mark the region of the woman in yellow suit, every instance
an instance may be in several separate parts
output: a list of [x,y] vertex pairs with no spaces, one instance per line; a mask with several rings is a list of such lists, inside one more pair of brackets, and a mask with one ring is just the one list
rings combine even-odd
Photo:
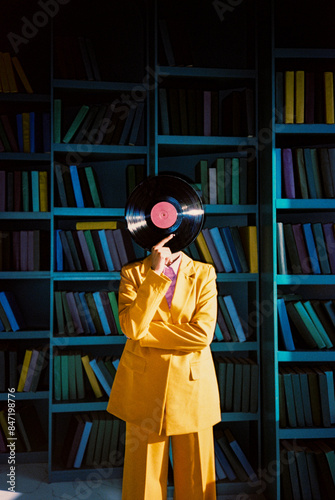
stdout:
[[[122,500],[159,500],[167,498],[167,479],[169,452],[169,436],[171,438],[174,478],[174,500],[212,500],[216,498],[214,449],[213,442],[213,425],[221,420],[218,387],[210,346],[215,328],[217,309],[217,294],[214,268],[210,265],[194,261],[182,252],[172,253],[165,244],[174,236],[170,235],[152,248],[151,254],[142,261],[127,265],[122,269],[119,293],[119,317],[122,330],[128,338],[120,361],[107,408],[109,412],[126,421],[126,444],[122,496]],[[176,279],[167,277],[168,268],[174,268]],[[168,304],[169,286],[174,287],[172,302]]]

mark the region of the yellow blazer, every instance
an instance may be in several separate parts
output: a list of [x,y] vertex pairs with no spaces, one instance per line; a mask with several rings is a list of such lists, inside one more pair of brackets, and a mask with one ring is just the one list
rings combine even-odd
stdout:
[[122,267],[119,293],[119,317],[122,330],[128,338],[119,364],[108,403],[107,411],[126,421],[137,425],[148,430],[169,435],[191,433],[213,425],[221,420],[218,386],[210,346],[213,337],[217,312],[217,293],[214,268],[210,265],[192,260],[183,252],[177,278],[175,290],[170,310],[164,296],[171,282],[165,275],[159,275],[151,269],[151,255],[142,261]]

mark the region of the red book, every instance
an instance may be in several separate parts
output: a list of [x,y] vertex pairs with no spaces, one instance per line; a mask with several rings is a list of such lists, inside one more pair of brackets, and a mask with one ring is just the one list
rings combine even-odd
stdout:
[[211,91],[204,91],[203,101],[204,103],[204,136],[211,136]]
[[283,148],[282,151],[282,163],[283,169],[282,173],[283,177],[284,193],[285,197],[289,199],[295,199],[296,195],[295,194],[295,185],[294,176],[293,163],[292,150],[289,148]]
[[312,270],[311,271],[310,261],[303,233],[302,224],[292,224],[292,228],[296,244],[302,271],[303,274],[311,274]]

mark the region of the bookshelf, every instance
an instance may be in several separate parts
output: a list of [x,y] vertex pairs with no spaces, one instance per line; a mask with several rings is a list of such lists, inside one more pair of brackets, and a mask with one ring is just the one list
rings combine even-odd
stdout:
[[[324,108],[323,85],[319,91],[315,80],[314,118],[308,115],[311,108],[307,73],[315,74],[333,71],[334,57],[334,45],[324,30],[310,31],[311,26],[326,26],[330,12],[325,4],[316,13],[309,3],[299,3],[292,9],[288,2],[274,2],[265,6],[264,16],[273,21],[262,35],[271,43],[266,47],[260,43],[260,71],[263,76],[263,88],[267,89],[260,98],[260,127],[267,127],[271,130],[270,139],[260,152],[260,164],[273,166],[265,171],[260,184],[260,219],[262,247],[267,249],[261,255],[261,304],[269,300],[273,303],[273,314],[262,315],[261,325],[263,370],[262,387],[264,393],[262,430],[267,439],[262,442],[263,465],[269,474],[265,493],[270,498],[288,498],[293,487],[293,499],[300,492],[304,496],[303,482],[294,483],[294,471],[285,465],[289,455],[296,467],[297,478],[302,476],[305,470],[299,461],[302,456],[309,459],[315,452],[313,446],[321,441],[330,444],[334,434],[333,424],[324,423],[317,425],[316,419],[292,423],[287,400],[290,390],[290,383],[299,380],[295,397],[299,396],[299,386],[304,406],[309,394],[311,407],[315,406],[317,399],[312,391],[309,377],[307,393],[303,393],[303,375],[296,375],[297,370],[314,372],[321,367],[324,372],[328,366],[333,375],[334,349],[330,348],[319,349],[310,347],[302,341],[299,332],[294,326],[290,297],[293,305],[300,300],[304,304],[309,301],[323,303],[334,298],[334,277],[331,271],[299,273],[290,262],[290,243],[284,238],[288,270],[284,271],[280,266],[282,253],[277,251],[280,240],[277,224],[281,222],[288,232],[289,226],[302,224],[302,229],[309,223],[314,231],[316,223],[326,224],[333,216],[333,200],[326,195],[325,180],[321,181],[322,193],[316,197],[310,193],[303,198],[298,174],[294,173],[296,191],[293,197],[286,191],[283,157],[283,149],[291,150],[293,154],[293,168],[297,168],[295,153],[300,149],[303,157],[306,149],[315,149],[318,160],[321,147],[328,150],[334,142],[334,127],[332,123],[327,123]],[[297,82],[297,71],[304,71],[305,93],[303,123],[297,123],[299,95],[294,93],[294,123],[287,123],[286,106],[289,101],[288,90],[285,86],[285,71],[294,71],[295,87],[299,93]],[[295,349],[285,348],[280,321],[278,299],[284,296]],[[320,487],[322,498],[331,498],[331,490],[323,489],[328,477],[322,475],[322,468],[319,463],[315,473],[319,479],[313,483],[311,470],[306,478],[310,494]],[[284,78],[284,109],[279,90],[280,72]],[[332,251],[329,247],[322,257],[318,252],[318,260],[323,266]],[[303,417],[308,417],[308,406],[304,407]],[[299,411],[296,403],[295,410],[297,419]],[[295,24],[297,12],[299,16],[299,23]],[[293,445],[292,451],[284,447]],[[317,162],[320,169],[321,160]],[[321,377],[318,382],[321,388]]]
[[[96,358],[107,354],[120,356],[125,342],[124,336],[98,334],[59,335],[55,299],[58,293],[93,293],[99,291],[118,291],[119,272],[102,269],[88,272],[85,268],[70,270],[63,259],[63,268],[58,264],[57,231],[76,232],[76,222],[117,220],[122,223],[127,196],[126,181],[128,164],[141,166],[146,174],[177,173],[191,182],[196,182],[196,165],[204,159],[210,167],[218,158],[244,160],[253,172],[251,190],[243,203],[205,204],[205,227],[210,229],[222,226],[256,226],[259,240],[260,216],[258,181],[259,175],[258,146],[258,64],[256,54],[256,2],[245,2],[233,11],[222,26],[220,18],[212,5],[204,6],[188,2],[150,2],[147,10],[141,2],[105,2],[76,24],[78,1],[61,7],[57,15],[21,53],[28,73],[31,47],[42,47],[48,70],[36,84],[34,94],[0,94],[0,101],[7,113],[22,109],[41,109],[50,112],[50,151],[37,153],[0,152],[0,170],[12,171],[19,161],[20,169],[48,170],[48,212],[3,211],[0,215],[2,231],[14,226],[19,230],[35,228],[48,230],[48,268],[37,271],[3,270],[0,274],[2,287],[14,291],[32,330],[0,333],[0,339],[18,347],[21,356],[31,346],[47,346],[49,354],[43,388],[35,393],[21,393],[17,399],[28,400],[40,409],[47,441],[42,457],[49,463],[49,481],[84,479],[92,471],[122,476],[122,467],[65,469],[61,459],[61,442],[69,424],[70,416],[91,412],[103,414],[107,403],[107,394],[97,399],[89,390],[83,399],[56,400],[54,391],[55,381],[54,359],[60,354],[88,354]],[[222,100],[234,92],[237,102],[244,98],[242,108],[254,104],[249,116],[251,123],[236,123],[236,128],[191,134],[187,128],[181,133],[162,133],[161,90],[183,93],[189,89],[201,95],[206,92],[214,102],[220,95]],[[214,356],[249,358],[261,367],[260,325],[258,305],[260,297],[260,278],[257,272],[218,273],[217,280],[220,295],[231,295],[248,334],[247,342],[231,342],[213,341],[211,348]],[[64,140],[73,119],[83,105],[98,112],[104,104],[144,103],[144,118],[140,140],[134,145],[98,141],[96,136],[86,136],[87,141]],[[65,205],[61,202],[56,166],[76,165],[78,170],[93,167],[103,203],[101,207]],[[238,440],[256,472],[261,468],[261,400],[258,381],[257,385],[258,405],[256,413],[222,411],[222,427],[230,429]],[[186,60],[175,66],[168,65],[160,33],[159,20],[181,18],[187,27],[193,51],[191,61]],[[83,34],[93,43],[100,73],[88,75],[86,65],[69,64],[70,53]],[[219,494],[255,493],[255,484],[237,479],[233,481],[218,481],[217,488]],[[205,45],[199,43],[199,30],[205,30],[213,25],[212,35]],[[33,462],[41,459],[40,452],[18,454],[20,460]],[[56,101],[61,103],[61,121],[56,120]],[[143,251],[135,246],[136,257],[143,257]],[[33,10],[21,13],[33,19]],[[69,51],[64,52],[64,37]],[[5,401],[5,394],[0,394],[0,401]],[[99,25],[99,38],[95,35]],[[234,54],[229,48],[234,45]],[[10,19],[14,23],[14,12]]]

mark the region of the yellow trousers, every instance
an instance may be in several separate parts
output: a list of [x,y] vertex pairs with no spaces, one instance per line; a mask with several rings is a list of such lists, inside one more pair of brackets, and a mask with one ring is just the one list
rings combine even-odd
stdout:
[[122,500],[167,500],[167,484],[169,453],[169,441],[171,437],[174,480],[174,500],[216,500],[215,463],[213,436],[213,431],[212,427],[195,433],[170,436],[147,433],[137,426],[127,423],[126,428],[126,445],[123,478]]

